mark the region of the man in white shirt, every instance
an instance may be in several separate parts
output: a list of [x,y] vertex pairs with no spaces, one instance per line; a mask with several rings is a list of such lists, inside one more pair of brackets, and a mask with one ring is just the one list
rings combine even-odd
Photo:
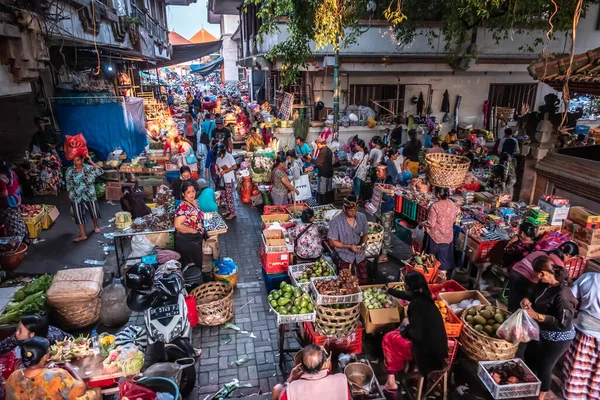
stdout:
[[221,145],[217,150],[216,159],[216,163],[217,175],[223,178],[225,187],[222,198],[223,200],[223,205],[226,211],[223,215],[227,219],[232,219],[236,217],[234,200],[235,182],[235,170],[237,169],[237,165],[233,156],[227,152],[225,146]]

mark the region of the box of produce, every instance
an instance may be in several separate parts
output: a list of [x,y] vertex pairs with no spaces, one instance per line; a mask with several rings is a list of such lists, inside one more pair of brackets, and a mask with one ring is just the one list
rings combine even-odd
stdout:
[[418,271],[424,275],[428,283],[432,283],[437,277],[437,272],[440,265],[440,262],[436,260],[435,256],[428,254],[421,253],[414,255],[409,261],[403,260],[403,262],[405,265],[404,274],[412,270]]
[[494,399],[526,398],[531,397],[538,397],[541,385],[539,380],[521,359],[515,359],[500,361],[480,361],[478,364],[478,370],[477,374]]
[[457,282],[453,280],[449,280],[445,282],[440,284],[432,284],[428,285],[434,299],[438,298],[438,293],[445,293],[462,292],[466,290],[464,287]]
[[555,206],[544,201],[539,199],[538,203],[538,207],[542,210],[550,215],[549,222],[550,225],[558,225],[558,226],[562,225],[562,221],[569,216],[570,205]]
[[293,265],[290,265],[288,269],[288,274],[293,284],[299,287],[308,293],[309,289],[310,279],[318,277],[336,276],[334,268],[323,259],[321,259],[313,263],[309,263]]
[[362,319],[365,332],[371,334],[377,332],[386,332],[395,328],[400,323],[400,314],[398,301],[392,296],[387,293],[385,285],[365,285],[360,287],[363,295],[363,301],[360,305],[360,314]]
[[58,209],[56,206],[52,205],[43,205],[45,213],[44,216],[42,220],[42,229],[49,229],[50,227],[56,220],[60,214]]
[[348,270],[341,270],[338,277],[331,277],[311,278],[310,287],[313,298],[317,305],[326,304],[360,303],[363,299],[358,283],[358,279]]
[[264,244],[260,248],[259,254],[263,270],[268,274],[288,273],[287,272],[289,266],[290,258],[288,252],[282,252],[268,253]]
[[467,291],[438,293],[438,298],[446,303],[457,316],[461,316],[464,310],[479,305],[488,306],[492,304],[478,291],[474,290]]
[[577,207],[571,207],[569,214],[569,219],[586,227],[587,228],[594,228],[592,229],[600,228],[600,215],[589,210],[583,207],[575,206]]
[[451,309],[449,309],[444,301],[440,300],[436,300],[435,303],[438,309],[439,309],[444,321],[444,325],[446,330],[447,336],[449,338],[459,337],[463,326],[462,322]]
[[303,211],[309,207],[307,204],[303,203],[297,203],[295,204],[291,204],[286,207],[286,211],[293,217],[291,218],[300,218]]
[[31,205],[21,204],[20,209],[21,216],[25,223],[27,224],[31,223],[32,224],[39,222],[43,219],[44,215],[44,205]]
[[309,294],[305,293],[299,288],[285,282],[281,282],[278,290],[272,290],[267,297],[271,309],[277,314],[277,325],[292,323],[305,322],[315,322],[315,315],[314,307],[311,301]]
[[263,215],[280,214],[286,214],[287,212],[287,207],[285,206],[265,205],[263,211]]
[[331,205],[325,205],[312,207],[315,217],[315,222],[324,222],[328,211],[333,210],[337,210],[335,209],[337,208],[330,204]]

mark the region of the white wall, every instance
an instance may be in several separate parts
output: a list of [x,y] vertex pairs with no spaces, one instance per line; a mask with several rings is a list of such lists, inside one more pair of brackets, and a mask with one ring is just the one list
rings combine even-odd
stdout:
[[221,18],[221,34],[223,35],[232,34],[237,30],[239,23],[239,16],[237,15],[222,15]]
[[223,70],[224,68],[224,79],[226,83],[238,81],[238,68],[236,63],[238,60],[238,54],[237,43],[230,38],[237,28],[239,23],[239,17],[236,15],[222,15],[220,24],[221,28],[221,37],[222,43],[221,54],[224,59]]

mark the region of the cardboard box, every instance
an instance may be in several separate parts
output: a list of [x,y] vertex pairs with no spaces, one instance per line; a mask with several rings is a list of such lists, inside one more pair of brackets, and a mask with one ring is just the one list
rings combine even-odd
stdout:
[[[486,306],[491,304],[479,291],[473,290],[458,292],[447,292],[438,294],[439,299],[443,300],[449,307],[452,304],[457,304],[464,300],[474,300],[476,299],[480,301],[482,305]],[[462,313],[456,313],[457,316],[460,317]]]
[[46,210],[45,214],[42,220],[42,229],[49,229],[50,227],[56,220],[60,214],[58,209],[56,206],[52,205],[47,205],[45,206]]
[[580,225],[573,223],[573,232],[572,236],[574,240],[575,239],[592,246],[600,245],[600,229],[590,229]]
[[591,245],[576,239],[572,240],[579,246],[579,256],[585,259],[586,258],[599,258],[600,256],[600,244],[596,245]]
[[263,230],[267,225],[267,224],[271,224],[276,222],[283,223],[288,222],[291,220],[291,216],[288,214],[271,214],[267,215],[262,215],[261,218],[263,226]]
[[[378,332],[387,332],[397,327],[400,321],[400,313],[398,301],[393,297],[394,306],[393,308],[369,309],[365,306],[363,301],[360,305],[360,312],[365,332],[370,334]],[[380,289],[385,288],[385,285],[364,285],[359,288],[363,290],[373,287]]]
[[538,207],[544,211],[550,214],[549,223],[550,225],[555,226],[557,225],[561,227],[563,220],[567,219],[569,215],[570,205],[559,206],[555,206],[549,203],[539,200],[538,203]]
[[[555,226],[549,225],[538,225],[534,228],[536,228],[536,237],[540,237],[549,232],[558,232],[563,228],[559,225],[553,225]],[[566,220],[563,220],[563,222],[568,220]]]
[[283,230],[279,229],[267,229],[263,230],[263,235],[265,239],[283,239],[284,235]]
[[575,223],[569,219],[567,219],[563,221],[562,227],[562,231],[563,233],[568,235],[573,238],[574,232]]
[[600,216],[585,208],[577,206],[578,207],[572,207],[569,214],[569,219],[586,227],[587,228],[600,228]]
[[288,252],[270,253],[267,252],[265,246],[261,244],[260,253],[260,257],[263,268],[267,274],[287,273],[289,265],[290,260]]

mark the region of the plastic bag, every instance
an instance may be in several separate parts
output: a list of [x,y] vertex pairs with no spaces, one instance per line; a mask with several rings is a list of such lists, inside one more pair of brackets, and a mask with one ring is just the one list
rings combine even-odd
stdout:
[[124,381],[119,384],[119,398],[124,398],[140,400],[156,400],[156,393],[152,390],[141,386],[129,381]]
[[[131,248],[132,250],[128,258],[133,259],[140,258],[146,255],[150,254],[154,252],[155,246],[147,239],[145,235],[135,235],[131,240]],[[132,265],[136,264],[135,260],[130,260],[126,262],[128,265]]]
[[101,310],[100,317],[102,324],[108,327],[118,327],[127,323],[131,315],[131,310],[127,307],[122,307],[126,302],[127,293],[119,278],[114,278],[111,284],[103,290],[101,301]]
[[412,232],[412,238],[416,243],[421,245],[422,246],[423,244],[425,233],[424,229],[417,227]]
[[497,330],[497,335],[508,341],[515,343],[525,343],[533,340],[535,341],[539,341],[539,327],[536,321],[531,318],[524,309],[519,309],[508,318]]
[[77,135],[73,136],[66,135],[64,147],[65,158],[69,160],[73,160],[76,156],[80,156],[84,157],[88,155],[88,150],[85,139],[81,133]]

